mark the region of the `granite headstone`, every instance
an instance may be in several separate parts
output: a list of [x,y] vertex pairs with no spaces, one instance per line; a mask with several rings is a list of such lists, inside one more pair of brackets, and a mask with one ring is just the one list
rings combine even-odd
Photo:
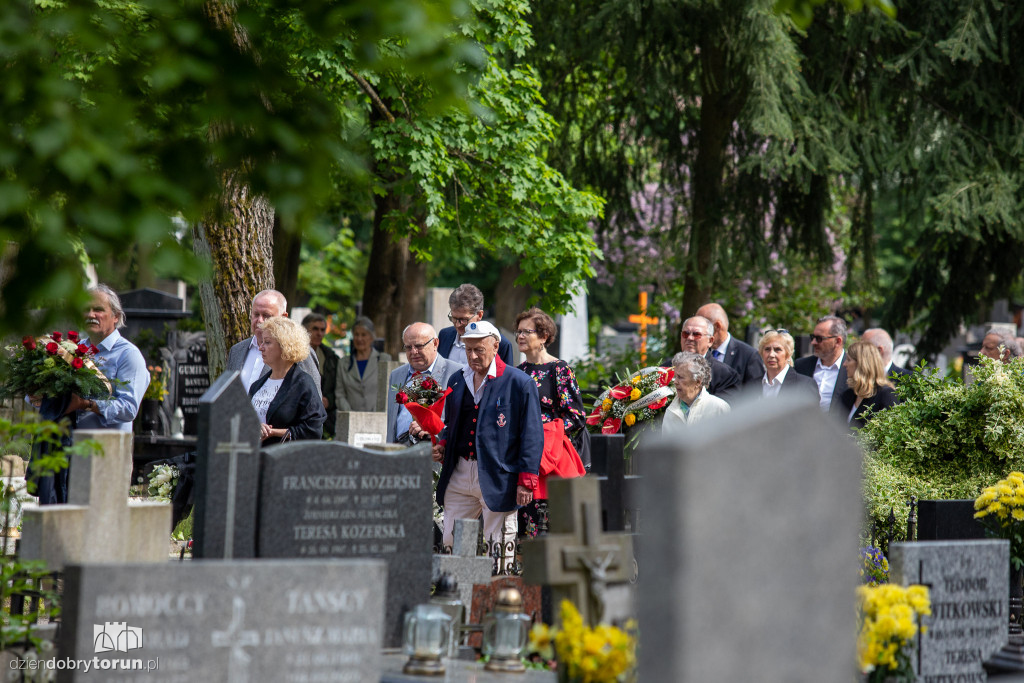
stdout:
[[660,541],[643,544],[640,557],[639,615],[644,641],[640,656],[641,681],[786,681],[790,683],[845,683],[851,679],[856,623],[853,613],[859,523],[861,518],[860,479],[861,451],[839,426],[804,403],[782,398],[736,406],[732,412],[689,426],[687,439],[653,441],[645,446],[643,487],[646,535]]
[[917,540],[983,539],[988,537],[985,527],[974,516],[974,499],[963,500],[919,500],[918,505]]
[[210,385],[206,337],[205,332],[194,332],[188,333],[174,332],[168,335],[168,357],[170,384],[168,389],[172,398],[172,406],[181,408],[184,420],[182,432],[186,435],[198,435],[200,401]]
[[388,573],[385,642],[390,647],[400,645],[403,612],[429,599],[431,580],[431,497],[432,485],[430,447],[426,444],[386,455],[332,442],[298,442],[273,446],[263,450],[257,553],[258,557],[298,558],[328,558],[370,557],[386,559]]
[[913,662],[920,681],[934,683],[950,680],[985,681],[987,676],[981,664],[1007,642],[1009,623],[1009,541],[993,540],[923,541],[912,543],[895,543],[890,546],[890,582],[901,585],[921,584],[929,587],[932,615],[921,618],[927,630],[919,635]]
[[457,582],[460,599],[467,610],[472,598],[474,584],[480,584],[489,581],[492,575],[493,560],[485,555],[478,555],[481,524],[478,519],[459,519],[454,521],[452,554],[433,554],[432,572],[435,582],[443,574],[449,574]]
[[336,419],[335,440],[337,442],[354,446],[363,446],[384,444],[387,432],[387,412],[372,412],[338,411]]
[[201,398],[197,461],[195,475],[194,538],[193,555],[198,558],[249,558],[255,556],[256,524],[258,505],[260,446],[259,420],[237,371],[223,373]]
[[236,561],[76,566],[67,569],[59,650],[62,658],[87,661],[92,667],[60,670],[58,682],[112,681],[257,683],[263,681],[358,683],[380,680],[381,666],[380,654],[385,590],[383,561],[375,560],[324,561]]

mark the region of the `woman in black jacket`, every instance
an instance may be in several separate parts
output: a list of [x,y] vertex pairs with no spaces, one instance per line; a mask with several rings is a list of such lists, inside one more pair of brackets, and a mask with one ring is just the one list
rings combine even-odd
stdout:
[[[848,412],[847,423],[852,428],[863,428],[870,416],[896,404],[898,400],[892,382],[886,377],[880,354],[874,344],[866,341],[857,341],[847,349],[844,363],[847,373],[848,388],[841,394],[840,399]],[[870,413],[865,415],[870,407]]]
[[261,324],[263,342],[260,346],[264,364],[271,370],[251,385],[249,396],[260,418],[262,443],[266,445],[292,440],[321,440],[326,412],[312,377],[296,365],[308,356],[310,350],[308,334],[304,328],[286,317],[271,317]]

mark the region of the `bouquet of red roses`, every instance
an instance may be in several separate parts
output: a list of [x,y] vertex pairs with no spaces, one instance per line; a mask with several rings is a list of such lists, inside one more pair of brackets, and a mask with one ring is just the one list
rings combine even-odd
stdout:
[[396,403],[404,405],[423,430],[431,434],[432,443],[436,443],[436,437],[442,430],[444,426],[441,416],[443,410],[445,399],[452,390],[448,388],[442,389],[438,383],[428,374],[415,375],[406,385],[398,389],[396,396]]
[[111,394],[112,384],[97,368],[94,359],[99,349],[93,345],[80,343],[78,333],[72,329],[65,334],[56,331],[48,335],[35,338],[27,336],[22,339],[21,345],[7,346],[7,354],[0,354],[0,397],[8,398],[29,395],[51,398],[73,393],[85,398],[108,398]]
[[675,393],[672,383],[675,374],[672,369],[652,366],[640,370],[599,396],[586,422],[592,431],[610,434],[618,433],[624,427],[631,427],[637,423],[652,419],[667,407]]

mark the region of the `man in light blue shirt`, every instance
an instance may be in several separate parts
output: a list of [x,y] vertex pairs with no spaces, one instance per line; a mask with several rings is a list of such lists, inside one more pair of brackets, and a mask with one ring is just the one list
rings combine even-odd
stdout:
[[99,350],[96,356],[97,367],[109,380],[119,380],[113,383],[113,394],[110,399],[92,400],[73,395],[69,411],[78,409],[77,429],[113,429],[132,432],[132,423],[138,412],[141,401],[149,385],[150,377],[144,357],[136,346],[120,335],[117,329],[125,326],[125,317],[118,295],[106,285],[100,284],[90,289],[93,299],[86,314],[84,343],[93,343]]

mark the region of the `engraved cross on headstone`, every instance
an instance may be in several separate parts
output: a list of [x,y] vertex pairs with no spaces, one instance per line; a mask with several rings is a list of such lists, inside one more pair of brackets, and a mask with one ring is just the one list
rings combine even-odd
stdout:
[[229,459],[225,515],[224,556],[225,560],[232,558],[234,539],[234,528],[237,492],[238,454],[249,455],[253,453],[253,447],[248,443],[239,441],[240,414],[235,414],[231,419],[230,441],[218,443],[213,452],[219,454],[227,453]]
[[554,604],[557,608],[563,599],[569,599],[580,612],[586,623],[596,624],[603,618],[604,594],[608,584],[625,583],[631,579],[633,571],[632,538],[627,534],[602,532],[598,482],[595,478],[556,479],[549,482],[550,518],[550,533],[522,544],[524,569],[523,578],[528,583],[550,585]]
[[194,532],[194,556],[198,558],[250,558],[255,556],[257,508],[259,490],[260,442],[259,420],[236,370],[221,375],[200,399],[195,483]]
[[223,647],[230,648],[227,683],[249,683],[249,664],[252,658],[245,650],[246,647],[257,647],[260,643],[260,636],[258,631],[252,630],[244,630],[243,623],[245,618],[246,604],[244,598],[235,595],[232,600],[232,619],[225,631],[215,631],[211,633],[211,644],[215,647]]

